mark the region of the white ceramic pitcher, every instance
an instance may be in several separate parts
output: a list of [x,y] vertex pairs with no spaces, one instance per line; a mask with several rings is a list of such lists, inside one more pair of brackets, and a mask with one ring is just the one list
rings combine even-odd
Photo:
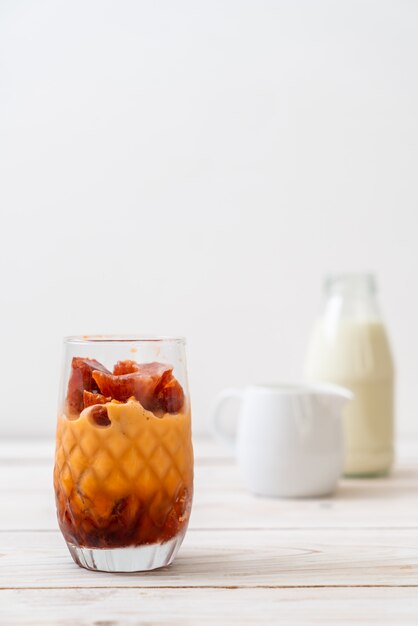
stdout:
[[[267,496],[296,497],[321,496],[331,494],[335,489],[343,466],[343,436],[341,414],[344,406],[354,395],[348,390],[334,385],[314,385],[252,386],[241,390],[228,388],[218,396],[212,414],[214,430],[228,445],[233,446],[246,484],[253,493]],[[228,434],[224,424],[227,406],[235,398],[239,403],[239,415],[236,437]]]

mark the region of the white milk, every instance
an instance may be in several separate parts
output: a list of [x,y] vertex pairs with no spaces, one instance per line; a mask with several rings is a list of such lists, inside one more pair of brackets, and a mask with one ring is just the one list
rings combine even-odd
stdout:
[[350,475],[374,475],[383,474],[389,471],[393,460],[394,398],[394,372],[391,354],[385,327],[378,318],[366,318],[362,315],[335,315],[335,311],[330,315],[326,315],[316,323],[309,347],[306,362],[306,372],[308,380],[318,382],[331,382],[348,388],[354,392],[355,397],[346,408],[344,416],[345,454],[344,473]]

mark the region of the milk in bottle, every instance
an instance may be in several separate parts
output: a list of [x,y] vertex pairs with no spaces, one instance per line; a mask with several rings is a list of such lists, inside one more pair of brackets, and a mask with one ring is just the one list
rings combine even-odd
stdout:
[[355,393],[354,400],[346,407],[344,419],[345,451],[344,474],[354,476],[368,476],[386,474],[389,470],[393,461],[394,393],[394,369],[387,334],[378,312],[375,279],[369,275],[341,275],[328,278],[325,287],[325,301],[322,313],[314,328],[307,355],[306,364],[307,378],[313,382],[331,382],[348,388]]

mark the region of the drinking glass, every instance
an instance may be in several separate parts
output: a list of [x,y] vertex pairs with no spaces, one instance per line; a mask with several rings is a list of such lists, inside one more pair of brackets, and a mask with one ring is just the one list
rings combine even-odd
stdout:
[[65,338],[63,367],[59,403],[54,474],[54,484],[59,525],[72,557],[77,564],[85,568],[110,572],[151,570],[171,563],[181,545],[188,525],[193,493],[193,454],[191,438],[191,418],[185,355],[185,341],[181,338],[159,337],[81,336]]

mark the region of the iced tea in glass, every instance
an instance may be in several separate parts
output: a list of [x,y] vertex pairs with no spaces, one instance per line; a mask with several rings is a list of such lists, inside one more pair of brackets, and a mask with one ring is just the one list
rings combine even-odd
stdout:
[[141,571],[154,569],[171,563],[180,547],[188,525],[193,493],[193,455],[191,437],[191,418],[187,379],[184,340],[180,338],[88,336],[65,338],[64,363],[57,425],[54,482],[59,525],[74,561],[79,565],[91,569],[107,571]]

